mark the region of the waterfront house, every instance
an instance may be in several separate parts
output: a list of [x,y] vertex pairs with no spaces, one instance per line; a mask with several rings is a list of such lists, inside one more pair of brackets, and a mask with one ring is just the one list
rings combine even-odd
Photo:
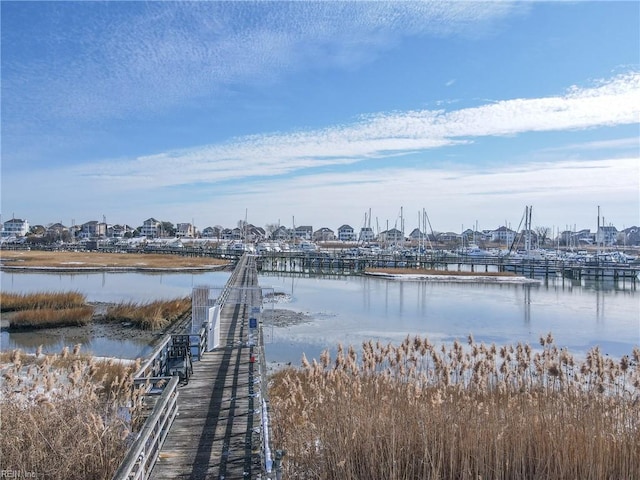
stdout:
[[295,238],[304,240],[311,241],[313,236],[313,231],[312,226],[299,226],[295,228],[295,235],[294,233]]
[[393,228],[388,230],[381,232],[379,236],[379,241],[387,245],[403,243],[404,239],[402,232],[395,228]]
[[373,242],[375,239],[375,235],[372,228],[370,227],[362,227],[360,230],[359,237],[358,239],[360,242],[367,243]]
[[617,241],[618,232],[615,226],[600,226],[596,234],[596,243],[600,245],[609,246],[616,245]]
[[283,226],[280,226],[272,232],[271,236],[271,240],[278,241],[286,241],[290,239],[290,236],[287,228]]
[[85,239],[89,239],[102,238],[106,237],[107,233],[107,224],[103,222],[94,221],[90,221],[82,224],[79,234],[80,238]]
[[145,220],[140,230],[141,235],[150,238],[155,238],[159,237],[162,227],[162,223],[154,218],[150,218]]
[[196,228],[190,223],[178,223],[176,226],[176,237],[181,238],[194,238],[196,233]]
[[505,226],[502,226],[497,229],[490,232],[492,242],[497,242],[504,245],[511,245],[515,239],[516,235],[516,232],[510,229]]
[[344,242],[356,241],[356,236],[354,230],[350,225],[344,224],[338,228],[338,240]]
[[134,229],[128,225],[124,224],[123,225],[115,224],[116,225],[111,225],[107,227],[107,237],[112,238],[122,238],[132,236]]
[[333,231],[327,227],[323,227],[313,233],[313,242],[322,242],[331,241],[335,240],[335,235]]
[[221,239],[222,227],[218,226],[213,227],[209,226],[202,230],[201,236],[204,238],[212,238]]
[[3,223],[2,237],[24,237],[29,231],[29,224],[27,220],[13,218]]

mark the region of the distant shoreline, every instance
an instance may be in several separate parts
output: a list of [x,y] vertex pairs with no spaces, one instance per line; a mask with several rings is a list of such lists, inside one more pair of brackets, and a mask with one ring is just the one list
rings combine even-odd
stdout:
[[392,280],[411,281],[432,281],[456,283],[499,283],[522,284],[538,284],[542,282],[538,279],[534,279],[516,275],[508,272],[456,272],[441,270],[423,270],[401,269],[369,269],[365,271],[364,275],[384,278]]

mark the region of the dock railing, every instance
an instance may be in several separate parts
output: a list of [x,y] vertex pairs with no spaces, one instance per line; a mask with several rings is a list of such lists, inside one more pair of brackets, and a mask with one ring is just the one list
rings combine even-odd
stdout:
[[177,400],[178,394],[177,387],[179,379],[176,375],[171,377],[139,378],[136,383],[148,383],[147,396],[160,395],[152,411],[137,436],[120,466],[114,475],[112,480],[143,480],[147,478],[156,461],[170,427],[178,411]]

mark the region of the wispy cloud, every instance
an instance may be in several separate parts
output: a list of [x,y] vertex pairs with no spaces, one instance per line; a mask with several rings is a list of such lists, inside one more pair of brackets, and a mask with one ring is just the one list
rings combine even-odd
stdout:
[[517,8],[512,2],[337,2],[113,2],[101,3],[51,2],[17,13],[30,19],[17,27],[15,14],[19,6],[3,6],[2,45],[18,45],[22,48],[3,48],[3,101],[6,115],[27,119],[37,109],[40,116],[64,121],[111,118],[136,112],[149,112],[177,105],[240,83],[268,82],[285,73],[305,68],[349,67],[369,61],[379,52],[394,46],[401,36],[431,34],[444,36],[483,29],[493,21],[504,17]]
[[96,163],[75,168],[71,174],[107,184],[118,183],[112,187],[119,189],[163,187],[196,183],[220,182],[252,177],[271,177],[309,171],[323,167],[339,166],[470,142],[476,137],[514,135],[527,132],[571,130],[638,123],[640,116],[640,73],[629,73],[601,82],[595,87],[581,88],[573,87],[564,95],[555,97],[507,100],[472,108],[451,111],[431,110],[385,113],[364,117],[355,123],[316,130],[246,137],[223,144],[181,151],[175,151],[123,161]]

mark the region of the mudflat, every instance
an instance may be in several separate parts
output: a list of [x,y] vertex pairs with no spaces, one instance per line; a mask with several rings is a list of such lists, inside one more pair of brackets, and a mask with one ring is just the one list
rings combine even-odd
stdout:
[[137,270],[158,269],[174,270],[187,269],[209,269],[213,270],[222,269],[230,263],[226,260],[207,257],[191,257],[167,254],[110,253],[94,252],[73,252],[61,251],[57,252],[29,250],[1,250],[0,255],[0,267],[10,269],[22,268],[27,269],[47,268],[64,270],[109,269],[133,269]]

